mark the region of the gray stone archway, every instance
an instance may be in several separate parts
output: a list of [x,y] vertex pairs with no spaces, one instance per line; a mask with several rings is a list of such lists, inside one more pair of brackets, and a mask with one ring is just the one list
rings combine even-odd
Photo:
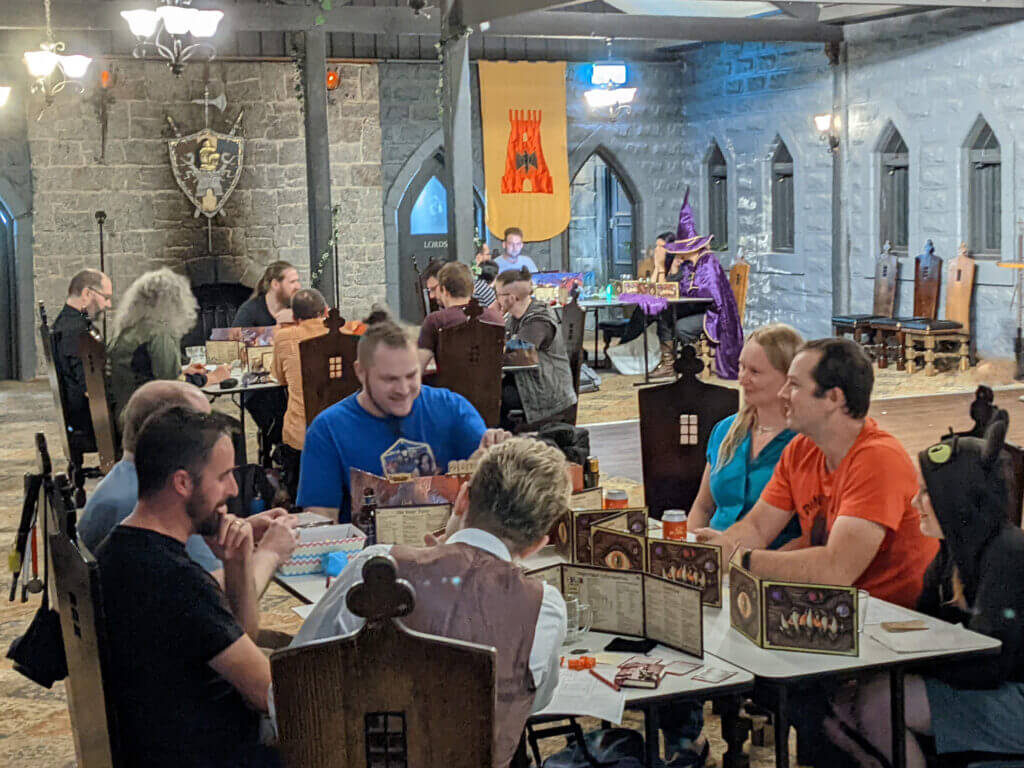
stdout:
[[33,238],[33,214],[31,200],[26,200],[5,176],[0,175],[0,200],[14,219],[15,267],[14,272],[16,309],[14,316],[16,327],[14,335],[14,354],[18,377],[23,380],[30,380],[36,376],[36,363],[37,359],[34,328],[35,324],[34,308],[35,298],[32,242]]

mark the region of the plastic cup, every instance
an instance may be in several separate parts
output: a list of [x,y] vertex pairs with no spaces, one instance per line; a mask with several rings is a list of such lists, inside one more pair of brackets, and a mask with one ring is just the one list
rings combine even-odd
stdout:
[[628,494],[625,490],[612,489],[605,491],[604,505],[604,509],[623,509],[628,508],[629,504]]
[[865,627],[870,595],[868,591],[864,590],[858,590],[858,631],[863,632]]
[[663,536],[667,539],[683,541],[687,539],[687,511],[678,509],[670,509],[664,511],[662,517]]

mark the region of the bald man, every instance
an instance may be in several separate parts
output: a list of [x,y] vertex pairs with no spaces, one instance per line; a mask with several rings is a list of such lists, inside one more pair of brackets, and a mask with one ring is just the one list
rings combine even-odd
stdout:
[[[123,457],[100,482],[88,500],[78,525],[79,539],[92,552],[132,512],[138,500],[138,481],[133,460],[141,427],[149,416],[166,408],[179,406],[203,413],[211,412],[211,405],[199,388],[182,381],[155,380],[144,384],[133,393],[124,410]],[[253,573],[258,595],[265,589],[277,567],[288,559],[296,544],[291,530],[295,525],[284,509],[273,509],[246,519],[251,523],[257,547],[253,556]],[[223,564],[214,554],[201,536],[193,535],[186,542],[186,553],[224,587]]]

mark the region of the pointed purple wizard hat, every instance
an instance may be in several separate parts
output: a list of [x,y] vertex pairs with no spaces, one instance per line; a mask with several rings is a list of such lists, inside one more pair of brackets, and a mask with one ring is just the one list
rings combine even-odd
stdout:
[[695,252],[709,245],[714,235],[701,236],[697,234],[693,213],[688,200],[690,190],[688,186],[685,194],[684,201],[679,214],[679,222],[676,240],[671,243],[666,243],[664,247],[668,253],[683,254]]

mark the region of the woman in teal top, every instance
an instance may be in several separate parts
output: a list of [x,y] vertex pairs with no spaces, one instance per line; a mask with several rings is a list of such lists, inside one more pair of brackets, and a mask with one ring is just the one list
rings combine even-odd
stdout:
[[[771,477],[783,450],[796,433],[787,428],[784,408],[778,394],[785,382],[788,368],[803,340],[789,325],[776,324],[759,328],[749,335],[740,356],[739,383],[742,395],[740,412],[721,421],[713,428],[707,451],[707,463],[699,492],[688,515],[688,531],[708,526],[716,530],[724,530],[742,518],[754,505]],[[800,535],[799,521],[794,517],[770,546],[777,548]]]
[[[778,395],[785,382],[789,365],[803,341],[799,334],[789,325],[776,324],[759,328],[748,336],[740,354],[738,382],[742,393],[740,411],[715,425],[709,441],[706,466],[699,492],[688,514],[688,531],[709,527],[723,531],[741,518],[754,506],[771,477],[782,452],[796,433],[786,428],[786,414]],[[679,704],[662,708],[660,712],[661,726],[665,736],[667,766],[671,768],[699,768],[705,764],[709,750],[708,741],[702,736],[703,710],[698,704]],[[796,515],[770,546],[777,548],[802,534]]]

